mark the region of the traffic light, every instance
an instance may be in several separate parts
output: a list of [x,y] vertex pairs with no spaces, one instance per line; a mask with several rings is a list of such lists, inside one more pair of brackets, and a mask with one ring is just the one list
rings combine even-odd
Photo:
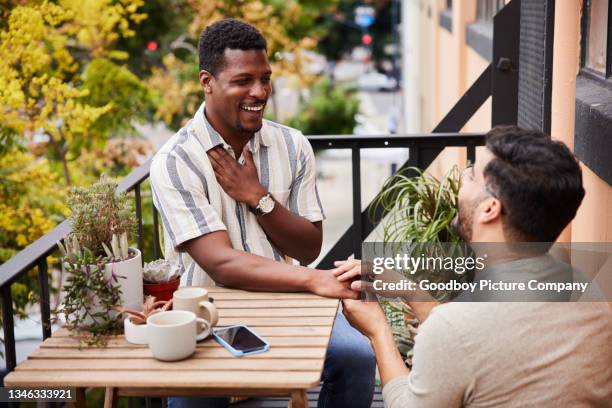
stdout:
[[155,52],[158,48],[158,43],[155,41],[149,41],[147,44],[147,50],[151,52]]
[[361,41],[363,45],[369,46],[372,42],[372,36],[369,34],[363,34],[361,38]]

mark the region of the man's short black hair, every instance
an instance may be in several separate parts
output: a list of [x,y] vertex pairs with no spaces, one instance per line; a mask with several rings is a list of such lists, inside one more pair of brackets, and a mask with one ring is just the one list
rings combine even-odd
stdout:
[[575,216],[585,194],[582,184],[582,172],[577,160],[573,154],[565,144],[554,140],[538,130],[527,130],[514,126],[497,126],[487,133],[486,146],[496,156],[485,166],[484,175],[487,187],[502,203],[503,213],[504,231],[518,241],[554,242],[566,226]]
[[260,49],[267,50],[267,41],[254,26],[236,19],[223,19],[212,24],[205,28],[200,35],[199,44],[199,69],[208,71],[214,76],[223,69],[225,49],[234,49],[245,50]]

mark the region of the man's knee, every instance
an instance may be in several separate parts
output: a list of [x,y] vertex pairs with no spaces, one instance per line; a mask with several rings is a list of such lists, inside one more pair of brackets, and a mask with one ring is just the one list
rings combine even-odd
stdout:
[[369,375],[374,376],[376,363],[373,351],[369,342],[365,337],[358,333],[350,333],[353,334],[344,338],[339,342],[330,342],[327,358],[329,365],[336,371],[340,371],[342,375],[347,375],[351,376],[358,375]]

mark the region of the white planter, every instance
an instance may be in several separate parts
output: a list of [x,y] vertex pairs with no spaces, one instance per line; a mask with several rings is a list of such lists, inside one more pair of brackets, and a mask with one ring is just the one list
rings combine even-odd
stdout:
[[130,252],[136,253],[135,256],[125,261],[107,264],[105,268],[105,274],[108,280],[113,272],[117,277],[117,281],[121,288],[121,302],[123,307],[138,310],[142,310],[143,300],[143,273],[141,253],[137,248],[130,248]]
[[124,321],[124,331],[126,340],[130,343],[135,344],[148,344],[147,335],[147,325],[145,324],[137,325],[133,323],[127,317]]

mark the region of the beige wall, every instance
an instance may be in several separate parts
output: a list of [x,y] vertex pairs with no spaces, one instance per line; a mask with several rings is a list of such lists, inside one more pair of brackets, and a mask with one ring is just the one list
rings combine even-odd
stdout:
[[[421,68],[424,73],[420,91],[422,100],[425,106],[422,110],[422,132],[430,132],[450,110],[488,65],[487,61],[466,45],[465,26],[475,20],[475,1],[462,1],[454,0],[453,5],[453,16],[452,33],[440,26],[438,16],[445,6],[445,1],[431,0],[423,7],[422,21],[427,21],[428,35],[422,38],[422,60],[427,62],[431,65]],[[429,171],[439,177],[446,173],[455,165],[464,166],[467,158],[465,148],[447,148],[430,166]],[[480,132],[487,131],[490,127],[491,104],[489,99],[478,111],[461,131],[468,132]],[[427,5],[431,8],[431,18],[426,17]]]
[[[420,68],[422,81],[419,85],[421,105],[421,131],[430,132],[488,65],[487,61],[465,44],[465,25],[473,21],[476,0],[453,0],[453,32],[450,33],[439,25],[439,13],[445,6],[442,0],[423,0],[420,17],[422,24],[419,50],[421,63]],[[579,69],[581,0],[564,0],[555,4],[555,29],[551,133],[553,138],[561,140],[573,149],[575,116],[576,77]],[[612,187],[596,175],[586,166],[582,165],[586,196],[573,223],[563,234],[560,240],[579,242],[612,242]],[[465,149],[447,148],[428,169],[436,176],[441,176],[455,164],[462,166],[465,162]],[[462,132],[483,132],[490,129],[491,103],[490,98],[465,126]],[[431,18],[427,14],[427,6],[431,7]]]
[[[553,78],[552,101],[551,133],[552,137],[562,141],[572,148],[574,143],[576,80],[579,68],[581,0],[567,0],[562,2],[556,2],[555,15],[555,35],[553,57]],[[586,165],[582,164],[584,186],[586,193],[585,198],[574,220],[561,236],[560,241],[587,242],[612,242],[612,187],[591,171]]]

